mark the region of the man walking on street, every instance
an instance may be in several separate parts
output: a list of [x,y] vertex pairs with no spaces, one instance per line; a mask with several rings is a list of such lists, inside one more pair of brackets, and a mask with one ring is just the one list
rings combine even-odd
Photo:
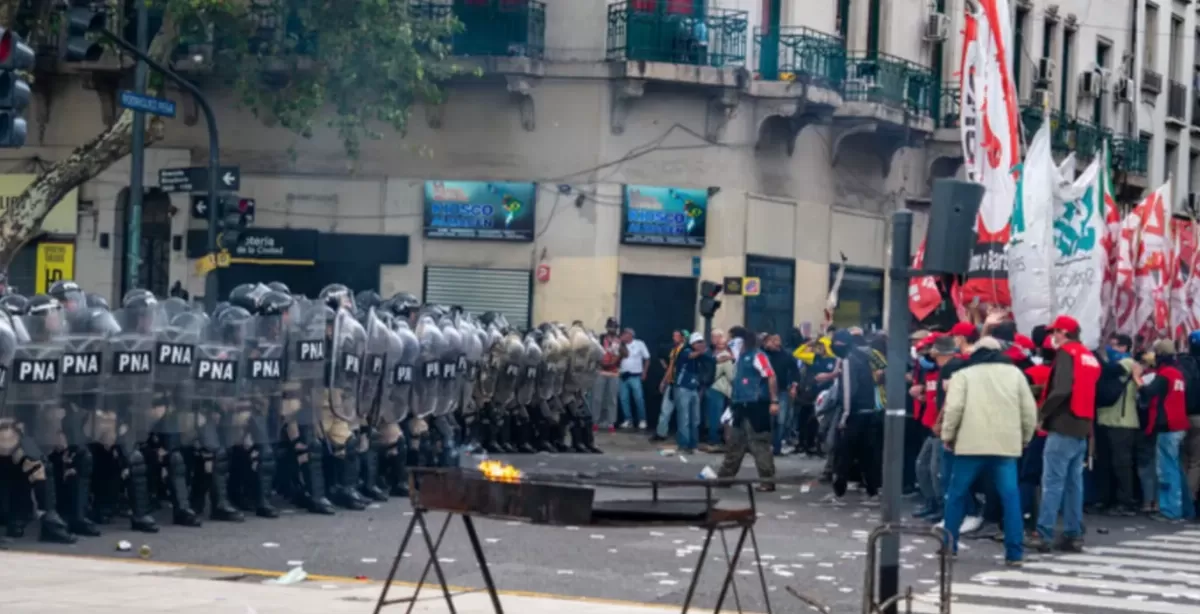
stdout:
[[[771,421],[779,412],[779,392],[775,375],[767,358],[757,347],[755,335],[743,328],[735,327],[732,332],[741,340],[741,349],[736,360],[731,399],[733,422],[725,456],[718,473],[718,478],[731,478],[736,477],[747,450],[752,454],[760,478],[771,479],[775,473],[774,459],[771,450]],[[772,483],[758,486],[760,492],[772,492],[776,489]]]
[[[636,425],[638,429],[646,429],[646,413],[643,383],[647,377],[650,353],[644,342],[636,338],[633,328],[627,328],[620,334],[624,355],[620,363],[620,405],[623,421],[619,428],[628,429]],[[633,412],[636,406],[636,416]]]
[[954,468],[946,498],[945,527],[950,534],[951,546],[957,553],[959,532],[964,516],[966,499],[972,496],[971,487],[982,472],[989,474],[1001,500],[1006,562],[1009,566],[1020,566],[1023,556],[1023,522],[1018,478],[1017,463],[1026,444],[1032,439],[1036,426],[1036,406],[1024,374],[1003,355],[1001,343],[993,337],[984,337],[977,342],[967,366],[959,370],[950,381],[943,410],[942,439],[946,448],[955,452]]
[[1057,548],[1069,552],[1082,552],[1083,472],[1087,459],[1089,438],[1095,414],[1095,391],[1101,372],[1101,365],[1094,355],[1079,340],[1080,324],[1070,316],[1058,316],[1049,328],[1058,349],[1052,368],[1049,385],[1039,416],[1043,429],[1048,432],[1043,455],[1042,495],[1036,535],[1030,538],[1030,546],[1043,553],[1049,552],[1054,544],[1055,529],[1060,513],[1063,519],[1063,534]]
[[689,337],[689,347],[682,350],[676,359],[675,369],[676,375],[675,381],[678,451],[683,454],[694,454],[699,444],[700,400],[700,389],[707,385],[713,369],[713,359],[709,353],[702,333],[696,332]]
[[799,377],[798,361],[788,352],[783,349],[781,336],[777,334],[771,334],[767,338],[764,350],[775,372],[780,393],[779,398],[780,410],[774,421],[773,438],[772,448],[775,455],[781,455],[783,451],[782,446],[788,436],[791,414],[792,402],[795,398]]

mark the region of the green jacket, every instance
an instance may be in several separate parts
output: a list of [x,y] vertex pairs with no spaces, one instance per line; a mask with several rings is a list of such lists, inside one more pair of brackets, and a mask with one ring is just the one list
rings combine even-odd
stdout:
[[1137,385],[1130,376],[1135,362],[1132,357],[1122,359],[1119,363],[1124,369],[1126,373],[1125,377],[1129,377],[1125,392],[1120,401],[1110,407],[1102,407],[1097,409],[1096,420],[1099,425],[1112,428],[1126,428],[1139,429],[1140,425],[1137,404]]

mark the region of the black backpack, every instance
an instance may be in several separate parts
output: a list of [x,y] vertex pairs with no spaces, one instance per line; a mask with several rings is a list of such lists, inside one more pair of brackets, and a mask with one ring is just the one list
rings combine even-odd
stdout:
[[1095,403],[1097,408],[1110,407],[1121,401],[1127,390],[1129,382],[1132,377],[1118,362],[1102,362],[1102,373],[1096,385]]

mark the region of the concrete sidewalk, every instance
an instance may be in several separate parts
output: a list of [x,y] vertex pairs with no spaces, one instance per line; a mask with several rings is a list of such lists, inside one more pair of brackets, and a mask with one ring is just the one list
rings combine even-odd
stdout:
[[[0,609],[5,614],[56,614],[60,613],[117,614],[367,614],[372,613],[381,588],[380,583],[312,580],[289,586],[264,585],[261,578],[230,571],[170,564],[46,555],[0,551],[0,586],[4,586]],[[668,607],[522,595],[501,595],[504,611],[530,614],[662,614]],[[459,594],[454,599],[457,611],[463,614],[490,614],[493,610],[486,592]],[[424,588],[413,613],[438,614],[450,612],[437,586]],[[388,600],[411,595],[412,587],[393,584]],[[384,608],[383,613],[403,614],[408,604],[399,604]]]

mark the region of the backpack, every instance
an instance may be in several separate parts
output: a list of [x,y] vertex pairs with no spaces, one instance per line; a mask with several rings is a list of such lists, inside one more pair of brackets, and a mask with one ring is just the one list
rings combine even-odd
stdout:
[[1095,404],[1097,408],[1110,407],[1121,401],[1127,390],[1132,374],[1128,374],[1119,363],[1102,363],[1102,373],[1096,384]]
[[1191,356],[1181,356],[1178,362],[1178,367],[1184,376],[1185,384],[1185,399],[1187,410],[1189,415],[1195,413],[1200,407],[1200,364],[1198,364],[1197,359]]

